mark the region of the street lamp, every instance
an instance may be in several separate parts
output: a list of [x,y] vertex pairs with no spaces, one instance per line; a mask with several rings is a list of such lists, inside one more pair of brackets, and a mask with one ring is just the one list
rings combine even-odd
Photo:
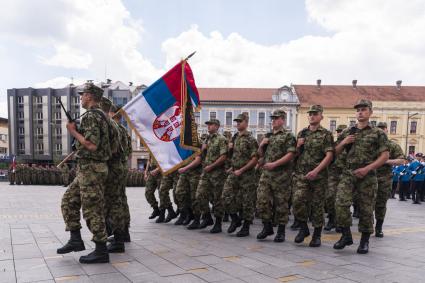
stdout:
[[418,112],[411,114],[409,113],[411,112],[408,112],[407,121],[406,134],[405,149],[406,157],[408,154],[408,143],[409,127],[409,120],[413,117],[419,114]]

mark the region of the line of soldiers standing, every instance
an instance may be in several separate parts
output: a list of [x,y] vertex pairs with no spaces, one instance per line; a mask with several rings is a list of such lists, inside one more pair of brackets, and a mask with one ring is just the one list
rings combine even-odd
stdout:
[[[361,99],[355,105],[357,124],[349,128],[338,127],[338,140],[334,142],[332,133],[320,125],[323,118],[323,106],[314,104],[309,110],[309,126],[298,133],[297,137],[285,129],[286,111],[279,109],[272,112],[272,131],[258,145],[254,137],[247,131],[248,117],[242,113],[234,120],[238,131],[229,141],[217,132],[221,124],[216,118],[206,122],[209,135],[203,139],[201,154],[186,166],[171,174],[162,176],[155,160],[151,158],[145,172],[146,188],[146,198],[153,209],[150,219],[156,218],[156,223],[169,222],[180,214],[175,225],[186,225],[189,230],[202,229],[212,225],[211,233],[222,233],[222,221],[226,213],[230,215],[231,222],[226,232],[232,233],[241,227],[235,236],[244,237],[249,236],[249,229],[255,214],[262,220],[263,229],[257,236],[257,240],[262,240],[275,233],[274,226],[278,226],[274,242],[285,242],[285,228],[291,208],[296,222],[292,227],[300,229],[294,241],[301,244],[310,233],[307,223],[310,219],[314,230],[309,247],[317,247],[321,245],[322,226],[329,231],[337,227],[342,234],[340,239],[334,245],[334,249],[341,249],[353,243],[350,227],[352,223],[351,206],[355,203],[359,219],[358,230],[363,234],[357,252],[363,254],[368,253],[370,236],[374,231],[374,213],[376,218],[375,237],[383,237],[382,227],[386,210],[386,203],[391,193],[391,166],[402,164],[405,159],[399,146],[388,140],[386,133],[386,125],[382,124],[378,128],[371,125],[368,120],[372,114],[372,103],[368,100]],[[177,207],[177,213],[173,208],[169,194],[172,189]],[[329,220],[325,227],[324,212],[328,213]],[[159,189],[159,205],[154,192]]]
[[394,198],[398,188],[399,198],[400,201],[406,201],[406,199],[412,199],[412,204],[419,204],[425,201],[425,156],[421,153],[416,153],[415,158],[411,157],[407,158],[409,162],[405,162],[405,164],[393,167],[393,171],[392,188],[391,197]]
[[144,175],[144,171],[137,169],[129,169],[127,181],[127,187],[141,187],[145,185]]
[[53,165],[41,165],[33,164],[31,165],[22,163],[15,166],[11,166],[8,173],[9,181],[10,185],[62,185],[67,186],[71,180],[75,177],[75,169],[70,170],[67,165],[63,166],[59,169]]

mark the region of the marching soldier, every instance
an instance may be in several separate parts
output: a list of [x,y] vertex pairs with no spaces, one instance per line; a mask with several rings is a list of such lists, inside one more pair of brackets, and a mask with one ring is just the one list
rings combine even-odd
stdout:
[[[173,219],[177,217],[177,215],[173,208],[173,206],[170,197],[170,189],[174,192],[176,187],[179,176],[177,171],[174,172],[162,177],[161,183],[159,189],[159,209],[160,213],[158,218],[156,219],[155,223],[164,223],[162,222],[168,223]],[[165,216],[166,210],[168,213],[166,218]]]
[[362,234],[360,244],[356,253],[363,254],[368,253],[369,247],[369,239],[374,230],[373,223],[373,213],[378,187],[378,182],[376,174],[376,169],[382,166],[389,159],[388,144],[388,140],[386,134],[380,129],[369,124],[369,119],[373,112],[372,107],[372,102],[365,99],[360,99],[354,106],[356,112],[357,124],[346,130],[339,136],[335,150],[338,155],[344,150],[348,151],[344,161],[344,170],[339,184],[338,184],[336,200],[337,225],[342,228],[342,235],[339,241],[334,244],[334,249],[342,249],[353,243],[350,227],[352,223],[350,208],[353,200],[352,196],[353,188],[359,193],[359,199],[360,211],[358,229]]
[[147,201],[153,209],[152,213],[149,217],[149,219],[153,219],[160,215],[159,206],[158,208],[158,203],[155,196],[155,192],[160,186],[161,181],[162,177],[160,170],[156,162],[151,153],[144,174],[144,178],[146,183],[145,190],[145,197]]
[[66,163],[61,166],[62,180],[64,188],[65,186],[66,188],[69,184],[70,180],[70,171],[68,165]]

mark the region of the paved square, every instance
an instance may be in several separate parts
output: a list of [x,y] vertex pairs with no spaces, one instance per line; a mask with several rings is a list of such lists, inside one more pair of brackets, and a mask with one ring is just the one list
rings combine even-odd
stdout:
[[[341,251],[332,250],[332,245],[339,237],[335,232],[323,234],[321,248],[308,248],[308,238],[306,243],[299,245],[292,243],[296,233],[287,229],[287,242],[278,244],[273,242],[273,238],[260,242],[254,238],[261,228],[261,222],[257,220],[251,229],[251,237],[240,239],[225,233],[211,235],[207,230],[197,231],[188,231],[184,227],[167,224],[156,224],[147,219],[151,211],[144,198],[144,188],[128,188],[128,196],[132,219],[131,233],[132,242],[126,245],[126,254],[111,254],[111,264],[81,265],[77,259],[88,251],[63,255],[56,255],[56,249],[68,240],[69,235],[65,232],[60,210],[60,201],[65,188],[54,186],[11,186],[3,182],[0,187],[0,282],[175,282],[394,282],[421,282],[425,275],[425,205],[413,205],[409,202],[400,202],[396,200],[389,200],[387,220],[384,225],[384,239],[371,238],[369,255],[357,255],[356,251],[359,240],[359,234],[354,232],[355,244]],[[90,240],[91,235],[85,226],[82,232],[87,249],[92,249],[94,245]],[[352,230],[357,231],[356,224]]]

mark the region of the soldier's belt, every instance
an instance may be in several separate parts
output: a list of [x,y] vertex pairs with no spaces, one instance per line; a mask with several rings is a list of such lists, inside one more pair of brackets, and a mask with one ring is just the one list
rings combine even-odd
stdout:
[[89,159],[77,159],[77,164],[81,165],[94,164],[102,163],[106,163],[106,161],[97,160]]

